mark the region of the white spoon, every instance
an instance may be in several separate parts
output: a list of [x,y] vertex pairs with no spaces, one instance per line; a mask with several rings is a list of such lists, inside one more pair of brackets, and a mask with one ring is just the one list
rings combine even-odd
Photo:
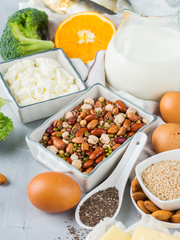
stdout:
[[144,146],[147,140],[147,134],[141,132],[136,134],[130,143],[122,158],[118,164],[115,169],[107,179],[102,183],[86,195],[79,203],[76,209],[75,216],[77,223],[82,227],[91,230],[95,227],[91,227],[86,225],[81,222],[79,215],[80,206],[89,198],[95,193],[100,191],[114,186],[118,189],[119,193],[119,202],[118,207],[113,217],[111,218],[116,218],[120,210],[122,203],[124,192],[125,187],[130,174],[134,165]]

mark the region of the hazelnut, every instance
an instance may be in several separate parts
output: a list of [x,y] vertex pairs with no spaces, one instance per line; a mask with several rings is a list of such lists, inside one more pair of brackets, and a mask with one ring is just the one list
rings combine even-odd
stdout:
[[66,152],[63,150],[59,150],[59,154],[62,155]]
[[81,126],[85,126],[87,123],[87,121],[85,120],[81,120],[80,124]]
[[103,97],[99,97],[99,100],[100,102],[104,102],[104,98]]

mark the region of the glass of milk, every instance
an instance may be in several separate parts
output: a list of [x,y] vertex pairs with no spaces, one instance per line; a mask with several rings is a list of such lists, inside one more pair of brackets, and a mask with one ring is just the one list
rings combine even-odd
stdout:
[[106,80],[111,86],[117,90],[123,90],[139,98],[150,100],[159,101],[166,92],[173,91],[180,91],[180,35],[179,12],[164,16],[156,17],[149,17],[146,15],[141,15],[129,10],[122,10],[125,12],[123,20],[116,33],[112,38],[109,44],[106,52],[105,61]]

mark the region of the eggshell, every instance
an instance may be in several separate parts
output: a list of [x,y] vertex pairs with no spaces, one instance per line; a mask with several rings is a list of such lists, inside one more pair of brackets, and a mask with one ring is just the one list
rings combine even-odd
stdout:
[[164,124],[156,128],[152,136],[152,144],[154,149],[156,153],[160,153],[166,151],[180,148],[180,124],[174,123],[166,123],[168,124]]
[[38,175],[32,179],[28,186],[27,191],[27,192],[29,199],[34,206],[39,209],[46,212],[52,213],[56,213],[63,212],[70,209],[76,205],[80,199],[81,195],[81,191],[79,186],[75,180],[69,176],[65,174],[58,172],[45,172]]
[[162,117],[165,122],[170,123],[179,123],[180,125],[180,92],[176,91],[172,91],[165,94],[160,101],[160,112]]

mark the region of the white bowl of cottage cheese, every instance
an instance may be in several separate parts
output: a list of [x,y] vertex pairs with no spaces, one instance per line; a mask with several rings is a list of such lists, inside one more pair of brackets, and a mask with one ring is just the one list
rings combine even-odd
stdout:
[[25,123],[51,116],[54,114],[80,94],[87,89],[81,77],[68,58],[65,54],[62,49],[55,49],[44,52],[35,54],[10,61],[4,62],[0,64],[1,79],[0,84],[0,90],[1,96],[9,101],[20,121]]

